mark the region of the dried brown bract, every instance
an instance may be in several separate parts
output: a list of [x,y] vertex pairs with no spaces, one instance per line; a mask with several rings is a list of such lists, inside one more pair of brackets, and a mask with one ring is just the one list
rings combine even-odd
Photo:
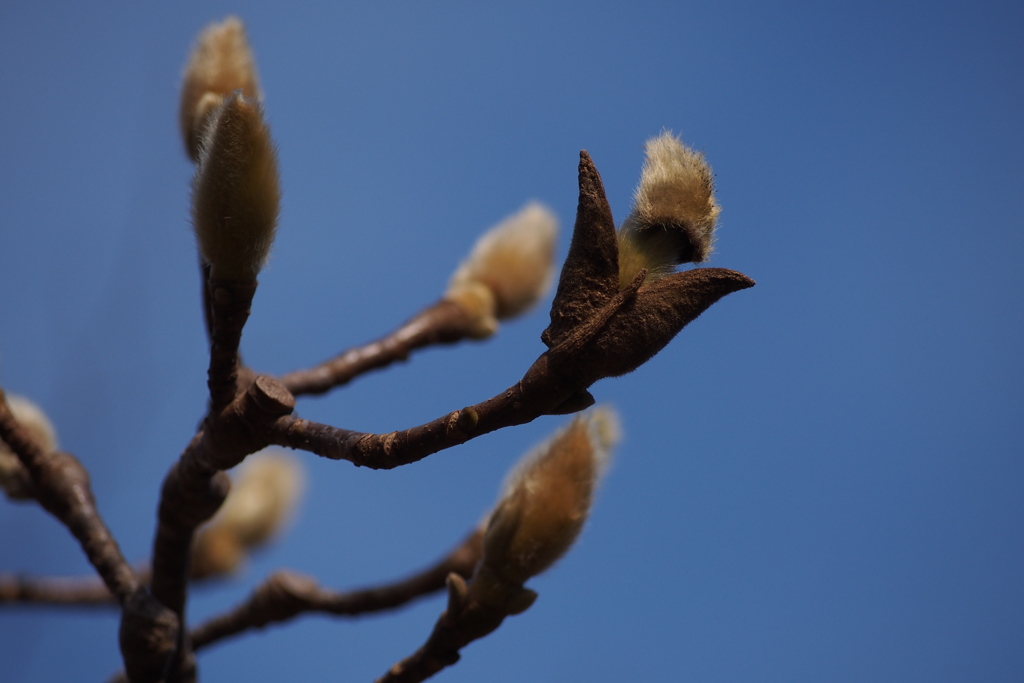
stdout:
[[558,372],[570,378],[583,390],[601,378],[622,375],[635,369],[655,355],[685,326],[723,296],[754,285],[754,281],[739,272],[717,268],[701,268],[672,274],[649,282],[646,269],[639,271],[625,287],[620,287],[619,249],[611,213],[600,177],[588,154],[582,151],[579,174],[580,194],[574,234],[551,310],[551,323],[541,337],[549,348],[547,363]]

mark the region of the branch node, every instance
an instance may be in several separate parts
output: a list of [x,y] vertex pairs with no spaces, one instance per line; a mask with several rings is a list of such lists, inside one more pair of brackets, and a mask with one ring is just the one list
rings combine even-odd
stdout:
[[280,381],[264,375],[259,375],[248,389],[248,396],[262,413],[276,418],[291,414],[294,410],[296,402],[294,397]]
[[479,413],[472,407],[466,407],[460,411],[456,422],[456,426],[465,433],[470,434],[474,432],[479,422]]

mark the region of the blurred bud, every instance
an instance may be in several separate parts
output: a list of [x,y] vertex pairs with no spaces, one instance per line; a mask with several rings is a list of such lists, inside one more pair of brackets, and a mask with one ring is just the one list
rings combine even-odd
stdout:
[[226,527],[208,526],[201,529],[195,540],[190,571],[191,579],[201,579],[225,576],[236,573],[241,569],[247,556],[247,552],[233,533],[232,529]]
[[557,234],[557,220],[551,211],[539,203],[532,202],[491,229],[479,239],[468,257],[454,273],[444,298],[459,303],[469,300],[471,306],[484,304],[479,291],[467,293],[466,290],[485,288],[491,293],[492,303],[490,311],[479,310],[490,319],[481,318],[480,329],[497,328],[496,320],[517,316],[535,304],[548,288],[553,276],[554,241]]
[[493,291],[487,286],[478,282],[468,282],[450,289],[443,298],[456,304],[466,315],[473,325],[469,331],[469,336],[476,339],[483,339],[492,335],[497,331],[498,323],[495,316],[496,302]]
[[193,183],[192,210],[193,223],[202,257],[211,267],[211,276],[227,280],[254,280],[268,257],[275,233],[280,197],[275,150],[260,105],[237,94],[230,96],[212,115]]
[[303,486],[303,474],[298,460],[282,451],[267,450],[248,457],[240,468],[227,498],[219,511],[197,535],[193,556],[193,577],[227,574],[238,569],[248,552],[264,545],[280,530],[290,517],[300,497]]
[[242,21],[236,17],[228,17],[223,22],[210,24],[201,32],[191,53],[183,74],[179,113],[181,130],[186,149],[191,159],[198,164],[202,140],[207,118],[226,96],[237,90],[249,99],[256,100],[260,94],[255,64]]
[[[51,452],[59,448],[55,430],[49,419],[39,406],[32,401],[22,396],[7,394],[6,400],[12,414],[44,451]],[[7,449],[0,439],[0,449]]]
[[[42,410],[33,402],[22,396],[8,394],[5,399],[14,417],[44,451],[51,452],[58,448],[56,434],[51,422]],[[19,459],[1,439],[0,442],[0,486],[11,500],[27,500],[34,497],[31,478]]]
[[612,447],[619,438],[617,416],[608,408],[599,408],[577,417],[562,431],[523,459],[509,475],[500,500],[490,518],[484,541],[484,555],[473,583],[474,596],[485,602],[508,602],[510,589],[513,596],[519,594],[515,589],[556,562],[573,544],[587,519],[598,480],[607,468]]
[[707,259],[712,250],[715,224],[720,211],[714,197],[713,175],[702,154],[689,148],[668,131],[646,142],[646,158],[639,185],[635,193],[633,210],[618,232],[620,275],[620,288],[624,289],[642,268],[648,269],[648,280],[670,274],[677,264],[692,262],[699,263]]

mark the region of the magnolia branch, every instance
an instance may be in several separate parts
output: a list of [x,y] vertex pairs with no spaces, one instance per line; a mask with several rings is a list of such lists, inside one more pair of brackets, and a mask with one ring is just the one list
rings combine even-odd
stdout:
[[192,630],[190,636],[193,646],[197,650],[252,629],[261,629],[272,623],[282,623],[302,614],[312,612],[326,613],[342,616],[353,616],[397,608],[419,598],[443,589],[448,575],[453,573],[466,577],[470,576],[481,555],[483,531],[478,529],[471,534],[457,547],[439,562],[398,582],[350,592],[337,592],[320,588],[313,579],[293,572],[281,571],[274,574],[258,587],[246,601],[224,614],[210,620]]
[[395,362],[406,360],[413,351],[434,345],[453,344],[472,336],[473,320],[466,310],[452,301],[442,300],[425,309],[388,335],[365,345],[350,349],[329,360],[309,369],[295,371],[279,377],[280,382],[295,396],[324,393],[336,387],[343,386],[355,378],[371,370],[383,368]]
[[25,431],[11,413],[2,390],[0,390],[0,439],[16,454],[31,478],[35,499],[65,526],[79,542],[89,562],[94,566],[108,591],[117,598],[122,610],[120,645],[126,668],[133,680],[158,680],[169,650],[165,642],[179,631],[179,621],[176,616],[150,597],[136,573],[124,558],[116,542],[97,511],[87,472],[72,455],[60,452],[46,452]]
[[96,606],[109,607],[115,604],[115,599],[106,585],[96,577],[73,577],[67,578],[45,577],[33,577],[5,574],[0,576],[0,602],[9,603],[19,602],[69,606]]

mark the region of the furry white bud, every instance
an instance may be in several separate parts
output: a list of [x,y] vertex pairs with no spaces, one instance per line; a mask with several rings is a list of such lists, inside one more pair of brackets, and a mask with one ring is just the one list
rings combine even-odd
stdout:
[[681,140],[667,131],[646,142],[646,156],[639,185],[635,193],[633,209],[619,230],[618,237],[620,257],[620,286],[625,287],[642,268],[648,268],[648,278],[656,278],[673,272],[675,265],[688,262],[700,263],[707,259],[713,248],[715,226],[720,209],[715,200],[713,174],[702,154],[684,145]]

